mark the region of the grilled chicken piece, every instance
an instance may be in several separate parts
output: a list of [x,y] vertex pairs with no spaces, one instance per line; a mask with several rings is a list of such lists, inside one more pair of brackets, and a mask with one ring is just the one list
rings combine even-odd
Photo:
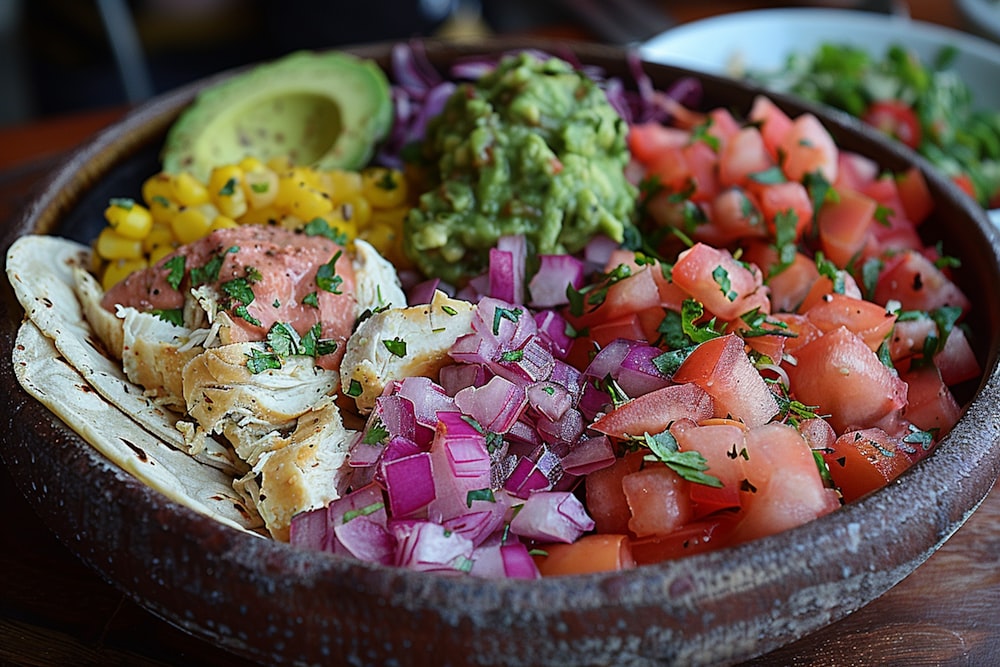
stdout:
[[254,505],[263,519],[268,530],[275,539],[288,542],[290,521],[296,514],[325,506],[342,495],[346,490],[349,479],[347,463],[351,444],[357,432],[345,428],[338,407],[332,398],[326,398],[298,418],[295,430],[286,436],[268,437],[266,451],[258,451],[256,462],[248,473],[234,483],[234,488]]
[[406,297],[401,287],[399,278],[394,266],[372,246],[363,240],[357,238],[354,242],[355,250],[354,266],[355,272],[355,297],[357,301],[356,317],[390,307],[401,308],[407,305]]
[[436,291],[431,303],[381,311],[364,320],[349,339],[341,367],[341,386],[344,393],[355,398],[358,409],[363,413],[369,413],[387,385],[394,380],[417,375],[436,378],[440,368],[449,363],[448,351],[458,337],[471,331],[471,318],[475,306],[466,301],[451,298],[441,291]]

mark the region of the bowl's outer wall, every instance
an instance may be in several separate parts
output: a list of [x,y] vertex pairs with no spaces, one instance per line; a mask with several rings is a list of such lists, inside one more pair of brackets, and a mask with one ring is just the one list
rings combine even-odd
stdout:
[[[727,664],[775,649],[848,614],[881,594],[925,560],[977,507],[1000,472],[1000,419],[992,408],[998,403],[997,342],[1000,337],[1000,303],[992,299],[978,303],[972,323],[987,376],[964,418],[931,458],[908,471],[896,484],[806,526],[750,544],[627,572],[520,582],[445,577],[371,566],[323,554],[314,554],[239,532],[173,503],[107,461],[18,386],[9,363],[0,364],[0,381],[10,399],[0,453],[19,487],[54,533],[97,572],[155,613],[177,625],[251,659],[272,664],[661,664]],[[54,231],[85,241],[103,224],[98,213],[110,196],[136,195],[140,182],[158,169],[157,149],[169,124],[204,82],[151,101],[83,147],[49,178],[16,224],[4,231],[4,250],[21,233]],[[844,114],[824,118],[841,147],[874,156],[886,169],[901,169],[916,160],[924,171],[938,206],[926,233],[946,239],[946,251],[964,258],[958,279],[970,295],[984,294],[983,286],[1000,284],[997,234],[978,207],[908,151],[889,144]],[[595,45],[503,41],[466,45],[428,44],[428,55],[440,65],[458,56],[515,48],[573,49],[581,59],[630,80],[622,52]],[[706,107],[724,105],[744,114],[757,90],[703,75]],[[9,354],[23,313],[4,280],[0,337]],[[651,64],[645,69],[661,87],[688,72]],[[358,52],[388,64],[388,45],[358,48]],[[772,95],[792,114],[815,108]]]

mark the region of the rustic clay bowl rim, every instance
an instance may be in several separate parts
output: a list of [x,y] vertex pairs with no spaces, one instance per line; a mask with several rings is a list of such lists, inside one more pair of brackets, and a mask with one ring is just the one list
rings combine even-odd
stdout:
[[[802,527],[752,543],[629,571],[525,581],[486,581],[409,572],[308,552],[239,532],[172,502],[108,461],[18,386],[9,362],[0,365],[0,385],[11,398],[0,453],[21,491],[59,539],[100,575],[165,620],[243,656],[264,662],[380,664],[387,660],[432,664],[645,664],[726,664],[756,656],[791,642],[856,610],[908,575],[961,526],[988,493],[1000,469],[1000,377],[998,373],[1000,303],[979,304],[978,325],[991,335],[981,351],[985,377],[961,421],[930,458],[908,470],[895,484]],[[138,108],[74,152],[46,178],[16,221],[3,232],[4,250],[22,233],[50,232],[115,165],[159,140],[179,111],[204,86],[225,77],[225,73],[163,95]],[[961,223],[961,234],[950,237],[974,281],[1000,285],[999,237],[980,208],[915,154],[886,140],[850,117],[771,94],[790,112],[810,111],[819,114],[843,147],[876,154],[884,167],[896,170],[918,163],[951,227]],[[426,42],[429,57],[439,65],[459,56],[525,48],[575,52],[580,59],[627,78],[624,51],[599,45],[529,40],[488,40],[474,44]],[[717,98],[745,111],[756,88],[670,66],[646,64],[645,69],[660,85],[688,74],[702,79],[708,101]],[[8,361],[22,312],[4,280],[1,336]],[[354,49],[387,65],[389,44]]]

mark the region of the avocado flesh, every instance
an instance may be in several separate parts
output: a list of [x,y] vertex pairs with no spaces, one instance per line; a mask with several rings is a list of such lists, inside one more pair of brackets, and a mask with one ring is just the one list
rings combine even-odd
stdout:
[[365,165],[371,158],[379,141],[389,132],[393,118],[391,91],[387,78],[377,64],[344,53],[300,51],[235,76],[202,91],[193,104],[184,111],[170,129],[161,155],[163,172],[172,173],[188,172],[205,182],[213,167],[237,162],[248,155],[264,160],[273,157],[288,157],[293,163],[326,170],[335,168],[356,169]]

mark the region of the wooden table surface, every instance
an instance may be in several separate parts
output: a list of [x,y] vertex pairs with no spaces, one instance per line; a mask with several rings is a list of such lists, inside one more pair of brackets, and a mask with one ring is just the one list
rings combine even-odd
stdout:
[[[6,469],[0,464],[0,503],[6,519],[0,558],[0,665],[233,665],[245,662],[160,620],[96,575],[50,534],[14,486]],[[889,592],[847,618],[789,646],[747,664],[754,665],[842,666],[879,665],[1000,665],[1000,491],[996,488],[969,520],[931,559]],[[29,196],[31,187],[60,155],[123,114],[124,109],[109,109],[0,129],[0,221],[8,221]],[[746,9],[754,3],[723,1],[692,3],[665,2],[677,19],[687,21],[723,11]],[[909,2],[912,17],[957,27],[959,18],[951,2],[926,0]]]

